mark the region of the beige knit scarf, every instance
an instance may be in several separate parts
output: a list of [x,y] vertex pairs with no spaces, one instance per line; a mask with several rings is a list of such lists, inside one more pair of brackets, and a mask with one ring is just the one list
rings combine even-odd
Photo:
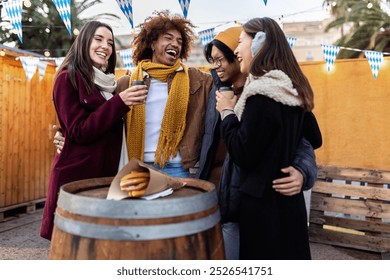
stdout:
[[[161,126],[154,164],[158,164],[162,166],[173,157],[177,154],[179,144],[183,136],[186,125],[186,116],[190,93],[189,86],[188,68],[178,60],[173,66],[169,66],[162,64],[154,63],[149,60],[142,60],[132,74],[130,80],[130,86],[133,80],[143,80],[143,71],[147,72],[151,78],[154,78],[163,82],[167,82],[169,74],[175,74],[168,93],[168,97]],[[139,105],[135,106],[131,106],[131,110],[128,114],[127,123],[127,144],[129,159],[134,158],[143,160],[144,154],[145,132],[145,105]],[[183,67],[183,71],[176,71],[179,67]]]
[[238,119],[241,121],[241,118],[246,105],[246,102],[249,97],[257,94],[266,96],[276,101],[285,105],[292,106],[302,106],[302,101],[290,78],[281,70],[272,70],[260,77],[256,77],[252,75],[249,75],[246,81],[243,92],[241,96],[235,106],[234,111]]
[[117,82],[115,80],[115,75],[111,73],[107,74],[103,72],[97,68],[93,66],[94,74],[94,82],[102,92],[104,94],[108,93],[111,94],[113,93],[117,86]]

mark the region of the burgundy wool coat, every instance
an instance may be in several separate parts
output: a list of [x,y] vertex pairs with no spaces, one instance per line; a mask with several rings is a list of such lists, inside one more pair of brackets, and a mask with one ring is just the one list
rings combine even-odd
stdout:
[[99,90],[95,89],[88,95],[81,76],[77,73],[78,90],[74,89],[68,77],[68,73],[65,69],[58,77],[55,82],[53,92],[53,101],[65,141],[62,152],[55,156],[51,169],[48,185],[48,192],[44,210],[40,235],[45,238],[51,240],[55,211],[60,187],[67,183],[83,179],[111,176],[115,176],[118,170],[123,134],[123,118],[130,109],[115,92],[113,97],[108,101],[104,98]]

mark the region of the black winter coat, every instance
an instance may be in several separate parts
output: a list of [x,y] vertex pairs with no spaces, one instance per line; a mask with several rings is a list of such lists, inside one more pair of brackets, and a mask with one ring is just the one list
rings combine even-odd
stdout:
[[[310,259],[306,209],[302,192],[293,196],[283,196],[272,189],[272,180],[283,176],[279,169],[291,165],[299,143],[303,135],[304,112],[302,108],[290,102],[287,97],[296,100],[293,88],[290,97],[285,93],[286,86],[279,86],[284,80],[279,83],[272,79],[269,85],[265,85],[268,80],[254,82],[251,86],[252,95],[246,94],[245,89],[235,109],[237,115],[231,114],[224,118],[221,124],[222,135],[231,159],[240,169],[240,196],[239,213],[240,235],[240,259]],[[277,78],[284,75],[278,71]],[[263,94],[267,89],[270,95]],[[257,87],[264,87],[259,89],[257,94]]]

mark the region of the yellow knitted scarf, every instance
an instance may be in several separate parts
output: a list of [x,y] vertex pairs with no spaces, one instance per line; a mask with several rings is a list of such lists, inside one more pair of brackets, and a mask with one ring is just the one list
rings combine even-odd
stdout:
[[[179,59],[173,66],[169,66],[162,64],[154,63],[149,60],[142,60],[132,74],[130,80],[130,86],[133,80],[143,80],[143,71],[147,72],[150,77],[164,82],[168,82],[168,77],[171,73],[175,75],[169,89],[168,96],[161,127],[155,158],[154,164],[158,164],[162,166],[173,157],[177,154],[179,144],[185,131],[187,109],[190,95],[188,69]],[[127,146],[129,159],[135,158],[143,161],[144,154],[145,132],[145,105],[138,105],[134,106],[130,106],[131,111],[128,113],[127,122]],[[181,66],[184,71],[175,71]]]

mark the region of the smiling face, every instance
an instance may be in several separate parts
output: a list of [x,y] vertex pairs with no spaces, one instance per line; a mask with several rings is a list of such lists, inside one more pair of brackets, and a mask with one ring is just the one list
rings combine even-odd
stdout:
[[97,28],[93,37],[90,44],[89,53],[93,66],[100,69],[102,66],[106,66],[111,55],[113,51],[113,36],[110,30],[104,27]]
[[230,63],[229,62],[224,55],[224,53],[219,49],[215,46],[213,46],[211,52],[211,56],[213,63],[214,61],[213,65],[215,68],[219,77],[222,82],[227,82],[234,83],[235,79],[239,77],[240,71],[240,67],[237,59],[234,60],[234,62]]
[[183,40],[181,34],[178,30],[174,29],[169,29],[166,33],[159,35],[158,39],[152,43],[152,49],[154,49],[152,58],[152,62],[166,65],[171,66],[175,64],[181,53],[182,45]]
[[248,35],[245,31],[242,31],[240,35],[239,40],[238,46],[235,51],[235,53],[237,57],[240,64],[240,71],[245,74],[249,74],[250,69],[250,65],[253,58],[251,50],[252,38],[252,37]]

